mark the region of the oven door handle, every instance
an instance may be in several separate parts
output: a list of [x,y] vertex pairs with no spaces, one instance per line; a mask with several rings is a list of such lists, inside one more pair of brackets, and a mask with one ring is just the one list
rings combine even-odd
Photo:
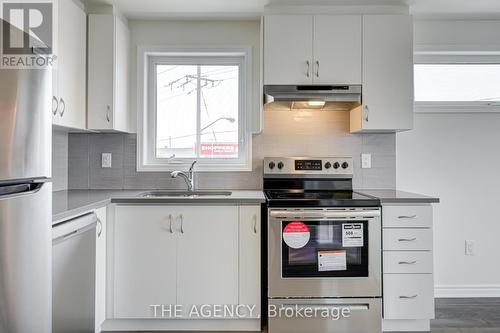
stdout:
[[337,304],[284,304],[281,306],[285,309],[304,309],[309,308],[315,310],[325,310],[333,308],[349,309],[351,311],[365,311],[370,309],[369,304],[347,304],[339,303]]
[[274,218],[287,219],[314,219],[337,218],[371,218],[380,216],[380,210],[353,211],[333,212],[315,212],[293,211],[286,211],[274,210],[270,212],[270,217]]

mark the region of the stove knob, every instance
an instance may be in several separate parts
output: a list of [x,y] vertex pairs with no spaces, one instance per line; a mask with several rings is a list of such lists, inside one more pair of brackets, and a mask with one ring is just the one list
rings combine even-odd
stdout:
[[332,166],[330,162],[326,162],[325,164],[325,168],[328,169],[332,167],[330,166]]
[[340,166],[339,162],[334,162],[333,167],[335,168],[333,169],[338,169]]
[[343,161],[342,166],[343,169],[347,169],[349,166],[350,165],[346,162],[344,162]]
[[271,161],[269,164],[269,168],[272,169],[274,169],[275,165],[275,163]]
[[280,170],[284,167],[284,163],[280,161],[277,165],[278,169],[280,169]]

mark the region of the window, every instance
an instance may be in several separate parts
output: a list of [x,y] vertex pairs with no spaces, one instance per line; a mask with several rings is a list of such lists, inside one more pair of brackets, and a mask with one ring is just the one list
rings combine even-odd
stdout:
[[251,139],[246,124],[248,123],[247,100],[249,95],[249,54],[247,50],[235,51],[219,50],[215,52],[200,51],[192,52],[164,52],[144,53],[144,67],[145,76],[143,121],[141,134],[142,138],[138,151],[138,169],[144,171],[168,170],[186,167],[194,160],[198,160],[197,169],[203,171],[219,171],[230,170],[239,171],[251,169]]
[[417,64],[415,67],[415,101],[440,101],[473,102],[489,102],[500,101],[500,64]]
[[416,111],[466,112],[489,111],[500,111],[500,64],[492,63],[426,63],[424,64],[415,64],[414,69],[415,101]]

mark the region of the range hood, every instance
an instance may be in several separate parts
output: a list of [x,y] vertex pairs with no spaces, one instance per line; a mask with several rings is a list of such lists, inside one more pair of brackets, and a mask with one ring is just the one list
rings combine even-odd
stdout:
[[361,85],[264,85],[264,100],[265,108],[269,110],[287,110],[310,109],[318,109],[328,111],[348,111],[360,105],[361,103]]

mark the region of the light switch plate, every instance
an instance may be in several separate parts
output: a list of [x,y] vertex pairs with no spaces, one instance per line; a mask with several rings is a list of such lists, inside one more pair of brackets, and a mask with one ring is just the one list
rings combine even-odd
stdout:
[[102,158],[101,165],[102,163],[102,168],[111,168],[112,166],[112,154],[110,153],[102,153]]
[[361,167],[364,168],[371,168],[371,154],[361,154]]

